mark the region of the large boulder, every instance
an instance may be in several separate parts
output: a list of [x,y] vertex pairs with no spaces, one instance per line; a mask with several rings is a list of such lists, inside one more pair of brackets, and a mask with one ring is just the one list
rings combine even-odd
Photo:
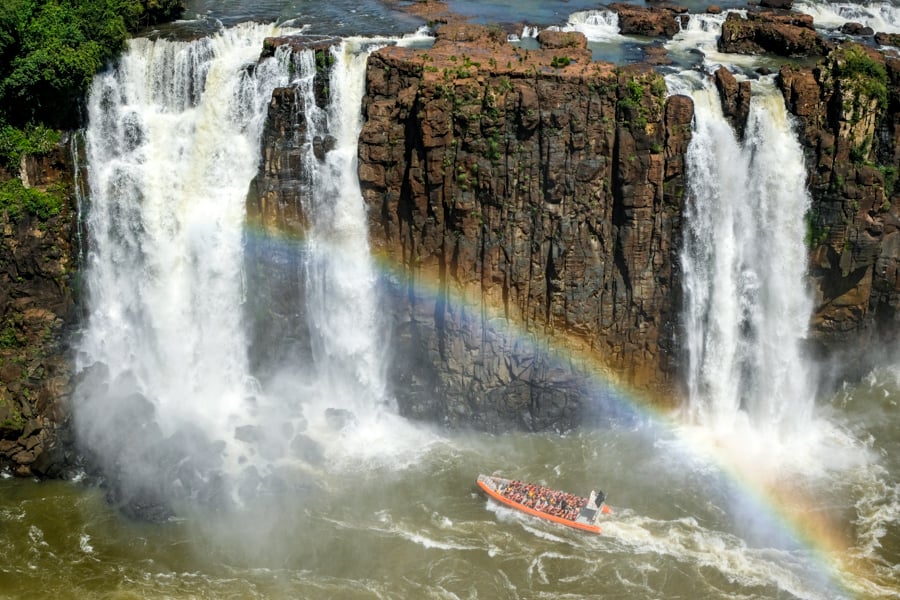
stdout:
[[609,5],[609,8],[618,13],[620,33],[628,35],[640,35],[650,37],[662,37],[671,38],[681,30],[676,16],[684,11],[680,8],[673,5],[643,7],[618,2]]
[[745,54],[759,54],[768,53],[790,57],[802,57],[824,55],[829,46],[814,30],[812,16],[791,13],[783,14],[771,12],[748,12],[746,18],[736,13],[730,13],[723,24],[721,34],[717,43],[719,51],[723,52]]

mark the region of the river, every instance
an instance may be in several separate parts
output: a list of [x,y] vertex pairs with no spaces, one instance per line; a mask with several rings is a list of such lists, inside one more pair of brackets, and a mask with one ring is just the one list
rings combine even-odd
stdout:
[[[790,126],[767,78],[755,81],[752,126],[745,142],[735,140],[696,74],[670,72],[669,90],[692,94],[699,108],[689,167],[698,214],[688,216],[698,237],[715,238],[709,255],[688,244],[683,259],[690,286],[691,403],[681,414],[667,415],[597,376],[593,383],[617,410],[607,426],[562,435],[453,433],[398,418],[383,385],[382,327],[372,303],[375,269],[367,253],[365,223],[353,167],[365,51],[414,31],[418,23],[376,4],[281,2],[190,2],[184,30],[230,28],[204,41],[135,40],[118,67],[95,80],[86,134],[91,208],[84,217],[91,241],[85,280],[91,295],[88,322],[79,340],[78,368],[85,371],[75,416],[82,445],[112,459],[105,465],[140,492],[179,469],[179,489],[153,489],[173,499],[173,516],[155,524],[128,518],[108,500],[120,501],[78,474],[66,482],[0,478],[0,598],[511,598],[658,598],[773,599],[900,598],[900,360],[889,363],[858,382],[827,391],[815,389],[815,371],[798,350],[806,333],[789,324],[808,306],[799,272],[774,268],[783,252],[796,252],[802,232],[764,221],[772,215],[703,210],[703,201],[717,207],[716,178],[734,179],[736,168],[761,183],[778,168],[797,168],[797,155],[766,157],[754,144],[791,150]],[[348,39],[335,56],[331,106],[314,116],[339,134],[326,163],[306,163],[318,210],[305,245],[295,249],[307,284],[303,311],[310,323],[313,360],[264,385],[254,379],[241,320],[244,192],[256,169],[260,119],[272,87],[291,83],[303,92],[307,65],[277,55],[251,72],[243,70],[273,27],[243,23],[250,16],[317,33],[381,35],[391,39]],[[474,486],[478,473],[496,473],[580,494],[602,487],[613,510],[597,536],[539,521],[491,502]],[[566,25],[567,15],[590,6],[534,2],[519,7],[534,22]],[[772,193],[737,180],[735,212],[773,199]],[[735,220],[778,231],[783,240],[767,240],[748,226],[741,237],[715,235]],[[159,440],[182,440],[189,458],[169,465]],[[709,44],[709,33],[686,28],[671,49]],[[783,198],[798,215],[806,209],[802,189]],[[837,20],[846,5],[808,4]],[[734,324],[740,311],[753,316],[753,336]],[[134,428],[132,417],[154,414],[154,428]],[[594,45],[628,44],[602,32]],[[753,245],[788,244],[774,256]],[[758,301],[783,292],[784,307]],[[887,3],[877,18],[897,18]],[[474,12],[475,3],[458,3],[453,8]],[[398,43],[423,43],[419,34]]]

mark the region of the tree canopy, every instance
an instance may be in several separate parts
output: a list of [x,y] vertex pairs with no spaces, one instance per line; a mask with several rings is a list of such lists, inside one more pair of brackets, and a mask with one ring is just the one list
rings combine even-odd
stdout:
[[93,77],[105,63],[121,51],[130,33],[144,26],[176,17],[184,10],[181,0],[0,0],[0,109],[7,123],[18,127],[30,123],[43,123],[57,127],[70,127],[77,122],[77,102],[88,88]]

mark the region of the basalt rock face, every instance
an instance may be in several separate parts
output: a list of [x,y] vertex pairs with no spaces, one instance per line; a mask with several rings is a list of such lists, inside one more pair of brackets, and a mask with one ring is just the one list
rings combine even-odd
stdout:
[[781,56],[795,57],[818,56],[826,52],[828,45],[815,31],[812,17],[808,15],[788,12],[764,11],[766,12],[750,12],[744,17],[736,13],[730,13],[722,27],[721,34],[717,44],[721,52],[745,54],[760,54],[769,53]]
[[[71,330],[75,315],[72,273],[77,265],[77,220],[72,202],[65,202],[59,215],[43,219],[24,211],[0,210],[0,468],[7,469],[18,476],[55,476],[73,461],[68,424],[72,374],[64,342]],[[41,158],[26,157],[22,162],[21,175],[27,186],[37,189],[58,188],[66,198],[70,198],[72,167],[68,147],[63,146]]]
[[750,80],[738,82],[734,76],[725,66],[718,68],[714,75],[715,83],[720,96],[723,112],[738,135],[743,138],[745,131],[750,108],[751,88]]
[[[248,229],[251,233],[246,249],[248,288],[253,291],[247,298],[248,322],[251,328],[250,356],[255,370],[264,377],[263,367],[276,369],[285,364],[308,364],[311,353],[303,305],[300,299],[304,297],[304,279],[301,266],[303,238],[308,225],[306,204],[311,198],[304,160],[309,126],[307,109],[302,106],[296,87],[275,88],[269,104],[267,118],[261,141],[261,158],[259,171],[249,188],[246,206]],[[318,110],[327,107],[327,74],[332,61],[330,50],[339,40],[325,37],[296,36],[266,39],[262,56],[271,55],[278,46],[288,45],[294,53],[312,51],[314,56],[313,96]],[[323,153],[332,144],[327,136],[322,136],[317,145]]]
[[681,30],[676,15],[686,12],[685,8],[667,3],[662,6],[641,7],[623,3],[613,3],[608,7],[618,13],[620,33],[627,35],[640,35],[650,37],[664,37],[671,38]]
[[[900,61],[860,45],[846,44],[832,51],[824,62],[814,68],[782,67],[779,78],[788,109],[798,118],[801,141],[805,146],[813,204],[809,217],[810,271],[816,302],[812,334],[821,351],[829,355],[848,352],[862,359],[871,342],[886,342],[891,348],[900,334],[900,187],[896,184],[900,160]],[[869,363],[865,360],[843,360],[864,370]]]
[[[686,96],[667,98],[663,79],[645,66],[624,68],[593,62],[584,42],[551,42],[552,48],[528,51],[514,48],[477,26],[444,26],[431,50],[387,47],[370,55],[359,154],[359,177],[368,212],[372,248],[397,269],[389,305],[394,316],[394,381],[401,411],[407,416],[483,428],[567,429],[584,420],[598,404],[583,380],[585,368],[602,364],[609,376],[649,390],[668,391],[674,387],[674,354],[680,287],[676,256],[680,245],[685,153],[694,106]],[[551,340],[556,353],[545,353]]]

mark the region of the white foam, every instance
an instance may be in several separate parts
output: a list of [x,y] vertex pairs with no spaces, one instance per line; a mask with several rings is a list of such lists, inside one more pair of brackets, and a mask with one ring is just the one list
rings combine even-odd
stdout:
[[831,2],[819,0],[797,0],[793,5],[793,10],[813,16],[815,27],[836,29],[849,22],[859,23],[872,28],[875,32],[900,33],[900,7],[896,3],[886,2]]

